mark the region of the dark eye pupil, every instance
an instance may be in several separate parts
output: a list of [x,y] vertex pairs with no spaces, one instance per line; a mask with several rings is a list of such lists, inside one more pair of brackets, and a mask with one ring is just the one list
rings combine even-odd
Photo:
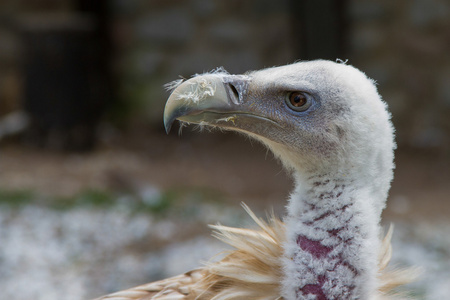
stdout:
[[306,96],[304,94],[297,92],[295,92],[290,95],[290,103],[295,107],[301,107],[306,104],[307,100]]

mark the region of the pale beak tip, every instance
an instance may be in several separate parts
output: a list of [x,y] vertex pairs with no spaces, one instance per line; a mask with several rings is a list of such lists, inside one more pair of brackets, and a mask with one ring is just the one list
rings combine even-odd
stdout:
[[172,117],[168,117],[164,116],[164,127],[167,134],[169,134],[171,130],[173,124],[176,118]]

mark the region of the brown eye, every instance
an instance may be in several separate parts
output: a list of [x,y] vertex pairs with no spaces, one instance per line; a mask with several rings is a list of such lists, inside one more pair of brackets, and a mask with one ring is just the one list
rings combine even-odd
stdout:
[[295,111],[303,111],[307,110],[310,106],[311,105],[311,101],[308,95],[302,92],[293,92],[288,95],[287,101],[286,101],[289,107]]

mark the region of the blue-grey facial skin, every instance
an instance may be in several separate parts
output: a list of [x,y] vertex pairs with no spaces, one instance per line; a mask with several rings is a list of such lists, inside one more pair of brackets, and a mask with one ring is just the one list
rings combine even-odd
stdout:
[[[308,150],[308,136],[312,137],[322,121],[319,117],[321,106],[321,96],[317,91],[312,83],[302,78],[285,77],[272,81],[268,84],[263,80],[258,71],[244,75],[224,75],[221,80],[227,93],[228,99],[228,105],[224,105],[223,102],[217,103],[213,101],[206,103],[200,107],[194,103],[186,102],[180,104],[165,121],[166,129],[170,130],[171,125],[177,117],[186,122],[212,126],[249,133],[269,140],[276,143],[295,146],[300,138],[303,149]],[[289,95],[293,92],[303,92],[307,94],[309,107],[304,111],[294,111],[287,103]],[[300,135],[293,140],[296,135]]]
[[[333,147],[336,138],[331,137],[328,142],[324,141],[320,148],[310,140],[320,135],[323,137],[323,132],[339,133],[331,128],[324,129],[327,125],[327,120],[336,115],[328,113],[322,107],[323,101],[332,103],[333,99],[327,99],[307,77],[303,78],[302,73],[295,78],[289,77],[283,77],[266,85],[260,74],[257,72],[248,74],[250,78],[247,91],[242,96],[243,100],[239,110],[242,114],[236,115],[232,122],[222,122],[215,126],[251,133],[277,143],[293,147],[298,150],[326,152]],[[294,111],[287,103],[289,95],[294,92],[302,92],[307,95],[310,106],[304,111]],[[341,110],[337,101],[328,106],[335,112]],[[316,73],[315,81],[326,82],[325,78],[321,80]],[[258,120],[253,116],[259,116]],[[314,149],[310,146],[314,145]]]

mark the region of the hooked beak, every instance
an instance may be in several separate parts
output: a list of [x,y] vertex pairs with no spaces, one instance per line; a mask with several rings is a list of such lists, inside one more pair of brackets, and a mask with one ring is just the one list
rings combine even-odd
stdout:
[[172,93],[169,97],[166,104],[164,112],[164,127],[168,133],[176,119],[185,122],[199,124],[215,125],[220,122],[232,118],[233,114],[243,113],[241,105],[245,94],[246,94],[249,80],[247,76],[222,74],[208,74],[197,76],[181,83]]
[[199,123],[207,121],[203,114],[207,111],[225,111],[232,107],[222,80],[222,76],[214,74],[198,76],[183,82],[172,92],[167,101],[164,112],[164,125],[167,133],[169,132],[173,124],[176,119],[190,123]]

